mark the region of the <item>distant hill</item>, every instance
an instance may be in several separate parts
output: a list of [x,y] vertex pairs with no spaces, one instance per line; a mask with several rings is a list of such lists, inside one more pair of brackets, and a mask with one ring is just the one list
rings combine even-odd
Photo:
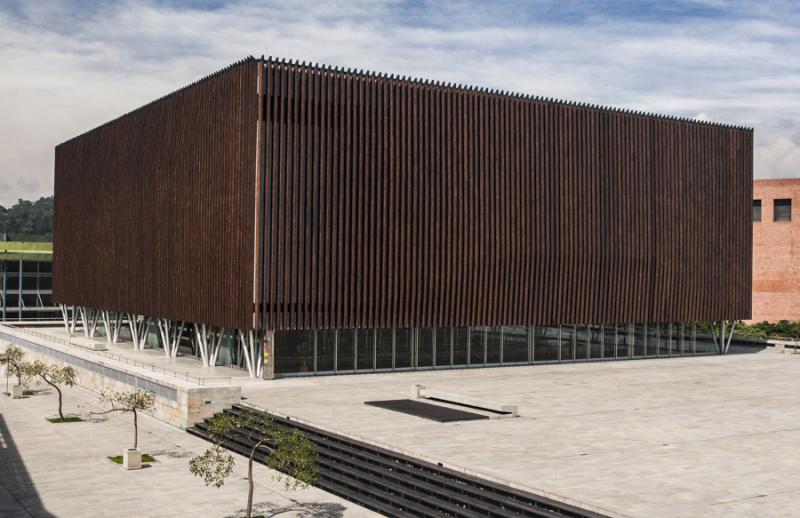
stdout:
[[34,242],[47,242],[52,241],[53,215],[53,196],[48,197],[42,197],[35,201],[24,200],[20,199],[16,204],[8,208],[0,206],[0,240],[4,240],[2,233],[7,235],[6,240]]

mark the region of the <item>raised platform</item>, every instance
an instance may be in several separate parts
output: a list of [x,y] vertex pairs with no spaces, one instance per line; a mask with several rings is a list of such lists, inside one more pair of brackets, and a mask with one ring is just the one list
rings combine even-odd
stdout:
[[[470,370],[414,372],[274,380],[267,384],[243,388],[247,404],[384,448],[614,516],[791,516],[800,498],[800,488],[794,482],[800,466],[797,443],[800,430],[800,394],[796,389],[800,373],[800,354],[751,348],[740,354],[615,362],[531,366]],[[520,418],[441,423],[365,405],[365,401],[405,398],[415,384],[472,398],[518,405]]]
[[191,358],[167,358],[161,350],[136,351],[131,343],[108,344],[104,338],[87,338],[81,334],[70,337],[62,325],[50,323],[50,327],[41,324],[40,325],[0,324],[0,340],[11,342],[24,349],[30,359],[41,359],[48,362],[73,366],[78,372],[78,384],[96,392],[107,389],[122,390],[141,388],[151,391],[157,396],[154,417],[184,429],[211,415],[241,401],[241,386],[263,382],[249,378],[247,373],[238,369],[222,367],[204,368],[198,360]]

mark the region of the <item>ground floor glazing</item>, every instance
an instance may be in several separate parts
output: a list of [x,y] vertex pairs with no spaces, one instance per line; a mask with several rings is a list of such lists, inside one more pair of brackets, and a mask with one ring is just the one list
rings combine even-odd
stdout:
[[274,346],[275,375],[280,376],[371,372],[447,368],[486,367],[491,366],[683,356],[714,353],[716,349],[712,335],[698,334],[695,323],[652,323],[646,324],[479,327],[451,328],[377,329],[305,331],[280,331],[275,333]]

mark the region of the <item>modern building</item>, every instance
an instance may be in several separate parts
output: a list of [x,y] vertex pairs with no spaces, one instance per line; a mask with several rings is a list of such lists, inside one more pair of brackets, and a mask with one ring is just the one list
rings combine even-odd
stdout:
[[800,179],[766,179],[754,181],[753,204],[753,303],[752,320],[758,322],[766,321],[775,322],[782,320],[800,321],[800,227],[800,217],[792,210],[800,201]]
[[2,240],[0,246],[0,321],[22,321],[62,319],[61,308],[51,301],[52,277],[52,243],[12,241]]
[[[57,146],[55,164],[54,299],[78,310],[66,324],[73,332],[99,314],[109,337],[132,340],[137,347],[163,347],[172,354],[196,354],[207,364],[224,363],[244,366],[255,376],[342,373],[655,357],[725,351],[724,322],[751,317],[752,223],[746,208],[752,196],[752,129],[404,78],[273,60],[249,58]],[[715,322],[723,336],[697,336],[695,322]]]

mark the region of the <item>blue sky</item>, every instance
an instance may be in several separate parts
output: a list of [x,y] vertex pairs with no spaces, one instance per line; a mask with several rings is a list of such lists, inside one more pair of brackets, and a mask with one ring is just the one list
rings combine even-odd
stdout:
[[0,0],[0,204],[9,205],[19,197],[29,198],[52,193],[53,146],[245,56],[262,54],[453,82],[749,126],[756,129],[755,177],[800,177],[800,2],[757,2],[710,0],[672,2],[556,1],[348,1],[285,0],[276,2],[199,0],[96,2],[85,0]]

